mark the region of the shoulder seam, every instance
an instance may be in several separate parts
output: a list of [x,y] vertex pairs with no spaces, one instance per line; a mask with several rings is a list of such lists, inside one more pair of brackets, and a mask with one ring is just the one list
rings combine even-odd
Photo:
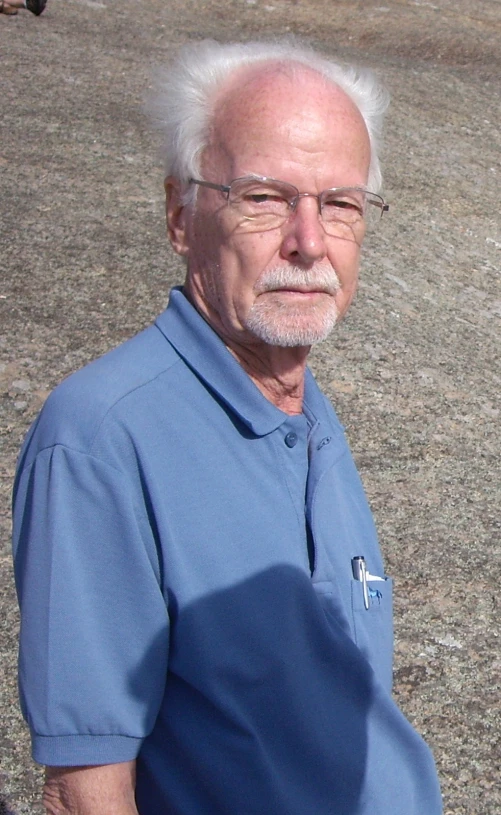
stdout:
[[58,449],[66,450],[74,454],[88,457],[98,462],[108,468],[123,476],[123,472],[105,459],[87,450],[65,444],[61,442],[54,442],[53,444],[49,444],[37,450],[36,454],[31,461],[24,466],[19,472],[19,476],[31,470],[40,455],[48,451],[54,451]]
[[173,360],[170,365],[165,368],[154,376],[138,385],[130,389],[115,400],[107,409],[103,414],[96,428],[92,438],[89,441],[89,450],[91,455],[95,443],[104,422],[113,409],[121,402],[134,393],[149,385],[163,375],[181,361],[178,355],[177,359]]

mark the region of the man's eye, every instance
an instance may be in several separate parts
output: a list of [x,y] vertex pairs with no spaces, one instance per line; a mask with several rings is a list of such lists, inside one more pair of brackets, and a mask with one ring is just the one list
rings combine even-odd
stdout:
[[252,193],[247,195],[246,197],[249,202],[255,204],[266,204],[279,205],[284,203],[284,199],[280,196],[269,192],[264,192],[260,193]]
[[346,199],[342,199],[335,198],[331,199],[327,199],[324,203],[324,206],[330,207],[334,209],[350,211],[354,212],[363,213],[363,208],[361,204],[352,200]]
[[269,201],[271,197],[269,194],[265,193],[261,193],[257,194],[252,194],[247,197],[254,203],[265,203]]

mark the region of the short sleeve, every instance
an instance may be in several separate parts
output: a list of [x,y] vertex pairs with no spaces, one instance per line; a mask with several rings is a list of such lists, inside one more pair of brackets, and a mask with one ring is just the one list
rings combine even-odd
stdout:
[[169,635],[168,615],[159,580],[159,570],[153,536],[137,498],[123,473],[93,456],[58,445],[41,451],[18,477],[14,499],[14,551],[16,583],[21,609],[19,680],[22,710],[32,732],[33,758],[41,764],[72,765],[112,763],[134,759],[144,738],[152,729],[161,704],[166,679]]

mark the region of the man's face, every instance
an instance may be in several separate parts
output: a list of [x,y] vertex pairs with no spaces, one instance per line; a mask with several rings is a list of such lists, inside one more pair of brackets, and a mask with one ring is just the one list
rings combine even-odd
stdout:
[[[267,345],[306,346],[325,337],[347,309],[355,293],[359,266],[360,242],[351,235],[344,238],[327,235],[320,220],[317,199],[310,197],[299,198],[296,210],[281,226],[260,230],[228,206],[224,193],[199,186],[196,206],[182,211],[183,227],[173,245],[187,258],[188,270],[185,291],[202,314],[230,347]],[[223,185],[248,174],[269,177],[294,184],[300,192],[317,193],[333,187],[366,185],[370,156],[368,135],[359,111],[341,91],[324,83],[314,72],[302,71],[293,79],[273,67],[245,75],[234,89],[229,88],[219,103],[211,142],[203,157],[202,179]]]

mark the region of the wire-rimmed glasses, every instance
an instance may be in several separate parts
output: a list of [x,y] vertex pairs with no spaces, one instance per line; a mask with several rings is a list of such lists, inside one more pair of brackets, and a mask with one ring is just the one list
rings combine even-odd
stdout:
[[228,186],[197,179],[190,179],[190,183],[220,191],[226,196],[228,203],[240,218],[258,231],[277,228],[287,221],[296,210],[299,199],[305,197],[317,198],[320,219],[326,233],[333,236],[358,238],[376,226],[389,207],[381,196],[362,187],[343,187],[327,189],[318,194],[300,192],[294,185],[273,178],[258,176],[246,176],[232,180]]

